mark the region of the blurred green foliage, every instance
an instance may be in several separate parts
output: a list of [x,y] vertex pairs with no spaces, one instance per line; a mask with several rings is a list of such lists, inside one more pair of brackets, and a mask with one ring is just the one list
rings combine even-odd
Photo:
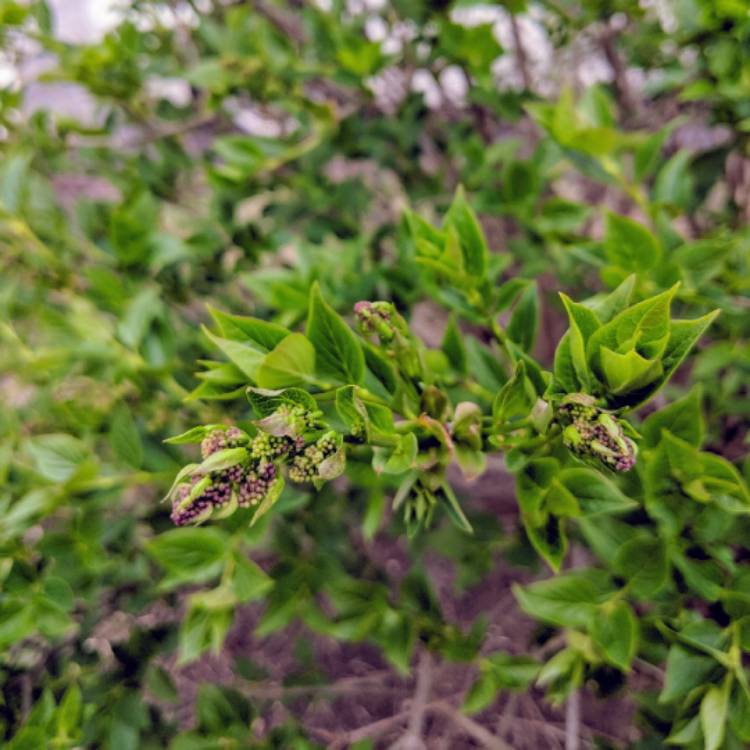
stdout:
[[[479,668],[464,709],[479,712],[505,691],[539,686],[558,703],[585,683],[606,696],[643,664],[664,671],[660,683],[635,694],[640,737],[630,747],[742,748],[750,742],[748,516],[746,454],[750,373],[750,276],[748,110],[750,16],[743,0],[680,0],[659,4],[661,16],[634,0],[504,2],[502,44],[488,22],[468,26],[457,19],[470,5],[399,0],[367,14],[342,4],[137,0],[126,3],[121,22],[96,42],[70,44],[54,36],[55,16],[44,1],[0,0],[0,42],[5,63],[20,66],[22,80],[0,88],[0,712],[0,734],[6,748],[313,748],[326,744],[289,715],[270,731],[262,721],[273,698],[249,698],[247,688],[265,677],[237,659],[233,685],[204,684],[188,722],[178,716],[177,667],[221,647],[243,604],[262,601],[255,638],[302,622],[306,633],[374,645],[393,669],[406,675],[420,649]],[[407,573],[399,577],[366,552],[376,545],[407,544],[403,518],[389,509],[401,479],[372,471],[369,449],[349,453],[345,483],[284,491],[271,513],[250,527],[248,511],[197,528],[173,529],[163,497],[190,450],[163,441],[198,424],[251,423],[247,369],[215,309],[301,330],[313,286],[346,319],[359,299],[389,299],[415,327],[427,300],[431,322],[421,324],[432,367],[458,401],[471,372],[471,398],[507,416],[523,401],[537,370],[509,367],[487,321],[499,313],[514,348],[559,374],[551,353],[569,317],[556,292],[597,303],[632,277],[633,302],[670,291],[673,316],[691,319],[721,310],[710,331],[650,409],[634,414],[641,459],[635,472],[606,478],[607,498],[623,502],[618,515],[587,513],[563,523],[586,563],[548,579],[537,553],[543,543],[504,526],[463,488],[455,502],[475,531],[472,537],[441,519],[409,541]],[[483,650],[485,620],[461,629],[442,608],[425,562],[437,552],[451,559],[460,591],[477,586],[499,566],[514,565],[544,579],[515,590],[521,608],[539,623],[533,639],[511,652]],[[439,224],[460,185],[480,218],[490,253],[459,257]],[[560,464],[527,465],[511,450],[505,464],[519,476],[518,505],[552,497]],[[590,87],[560,75],[584,48],[604,60],[611,75]],[[76,90],[91,107],[77,117],[32,102]],[[465,100],[442,87],[437,106],[416,82],[451,80],[465,83]],[[518,48],[525,30],[549,40],[549,61],[537,55],[533,36]],[[323,671],[308,658],[311,683],[326,683]],[[48,60],[39,82],[25,59]],[[599,372],[614,392],[624,384]]]

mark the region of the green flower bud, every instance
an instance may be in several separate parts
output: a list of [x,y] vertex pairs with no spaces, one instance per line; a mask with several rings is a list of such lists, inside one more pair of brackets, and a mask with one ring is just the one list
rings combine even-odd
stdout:
[[563,428],[562,437],[565,446],[576,455],[598,461],[615,471],[624,472],[629,470],[635,465],[637,453],[637,445],[625,435],[623,428],[614,415],[597,407],[594,398],[586,394],[571,394],[562,401],[557,410],[557,419]]

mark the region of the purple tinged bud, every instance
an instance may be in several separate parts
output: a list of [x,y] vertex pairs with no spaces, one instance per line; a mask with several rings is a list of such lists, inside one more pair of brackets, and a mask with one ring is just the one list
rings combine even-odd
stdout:
[[636,462],[637,446],[625,433],[621,424],[614,415],[597,407],[594,398],[586,394],[571,394],[562,401],[557,410],[557,419],[563,428],[562,437],[564,445],[573,453],[581,457],[596,460],[614,471],[625,472],[633,468]]

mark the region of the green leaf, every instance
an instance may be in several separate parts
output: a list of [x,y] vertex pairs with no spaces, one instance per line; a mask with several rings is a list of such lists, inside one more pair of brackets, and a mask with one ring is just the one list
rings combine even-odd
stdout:
[[622,311],[592,334],[587,345],[587,359],[596,371],[600,372],[600,350],[603,346],[620,353],[635,350],[645,357],[651,359],[659,356],[665,351],[670,333],[670,303],[678,287],[675,286],[665,292],[645,300]]
[[558,479],[576,499],[581,510],[583,516],[594,516],[602,514],[619,513],[630,511],[638,505],[635,501],[628,497],[618,488],[616,484],[594,469],[582,468],[566,468],[559,473]]
[[213,453],[203,460],[193,473],[207,477],[210,473],[219,472],[245,462],[249,456],[247,448],[241,447],[223,449]]
[[696,447],[700,447],[703,442],[705,426],[701,407],[702,399],[702,388],[694,387],[687,395],[650,415],[640,428],[643,448],[650,449],[656,448],[661,438],[662,430],[666,430],[675,436]]
[[57,730],[57,735],[64,737],[73,737],[77,732],[81,718],[82,706],[82,700],[80,688],[76,685],[72,685],[66,692],[62,700],[58,709],[56,718]]
[[307,337],[314,347],[317,372],[321,377],[328,377],[345,384],[361,384],[364,378],[365,364],[363,350],[357,337],[335,311],[324,301],[317,283],[311,288],[310,304],[307,322]]
[[516,365],[513,377],[500,389],[493,402],[493,417],[496,421],[501,423],[528,416],[536,401],[537,396],[536,390],[526,373],[526,364],[522,359]]
[[530,524],[526,515],[522,518],[527,536],[533,547],[542,557],[555,573],[559,572],[567,552],[568,542],[563,519],[549,513],[542,524]]
[[455,371],[461,374],[466,374],[467,370],[467,353],[463,335],[459,329],[457,324],[455,315],[451,313],[444,335],[441,348],[446,355],[451,365]]
[[383,393],[385,398],[389,398],[396,393],[398,386],[398,382],[396,372],[393,366],[377,348],[367,342],[361,342],[364,353],[366,366],[365,379],[364,385],[373,391],[371,380],[376,384]]
[[515,584],[513,591],[522,609],[531,616],[539,620],[563,627],[580,628],[587,630],[598,610],[598,605],[604,602],[614,590],[608,575],[603,571],[595,569],[588,569],[562,574],[523,588]]
[[114,454],[120,459],[134,468],[140,468],[143,461],[143,447],[140,435],[130,410],[127,405],[123,403],[116,408],[113,414],[109,432],[109,441]]
[[272,508],[279,499],[285,486],[285,482],[282,476],[278,476],[260,504],[257,508],[254,514],[250,525],[253,526]]
[[388,453],[376,453],[373,459],[373,466],[376,471],[388,474],[401,474],[413,467],[416,461],[418,449],[418,443],[415,433],[408,433],[399,436],[399,442],[392,452]]
[[494,674],[490,671],[482,671],[478,679],[472,684],[467,693],[462,708],[465,713],[471,714],[480,712],[492,704],[499,692]]
[[625,601],[619,601],[613,604],[606,604],[600,607],[596,616],[592,622],[591,633],[593,639],[601,649],[607,661],[623,671],[628,671],[637,651],[638,641],[638,622],[630,606]]
[[607,323],[618,314],[627,308],[630,305],[637,278],[635,274],[630,274],[618,287],[605,297],[590,302],[590,306],[602,323]]
[[[578,381],[588,390],[592,379],[586,353],[589,338],[602,326],[595,313],[585,306],[575,302],[562,292],[560,295],[569,318],[569,330],[566,335],[569,349],[569,356]],[[556,372],[558,367],[558,363],[556,358]]]
[[447,513],[452,522],[460,529],[466,533],[473,534],[473,529],[470,523],[466,517],[456,496],[451,487],[448,483],[443,483],[435,495],[438,499],[443,501]]
[[728,704],[730,682],[726,681],[723,686],[710,685],[702,700],[700,707],[700,720],[704,738],[704,750],[718,750],[722,744],[724,738]]
[[475,214],[467,202],[463,187],[459,185],[445,218],[445,228],[451,227],[455,230],[459,238],[464,267],[466,272],[477,279],[486,279],[489,252],[486,243],[483,232]]
[[279,389],[314,381],[316,352],[310,341],[302,333],[292,333],[281,341],[272,351],[265,355],[261,355],[261,361],[257,369],[256,381],[258,386],[265,389]]
[[181,666],[195,660],[204,652],[210,649],[216,653],[220,650],[227,632],[232,621],[232,605],[228,604],[223,607],[213,607],[191,606],[180,628],[178,641],[179,647],[178,665]]
[[289,330],[277,324],[251,317],[227,314],[209,306],[208,310],[215,322],[223,338],[250,345],[265,353],[275,348],[284,338],[290,334]]
[[220,425],[201,425],[192,428],[181,434],[166,439],[162,442],[169,444],[195,444],[199,443],[214,429]]
[[689,208],[694,194],[694,182],[690,170],[690,163],[694,155],[690,150],[680,150],[675,153],[661,168],[657,175],[652,192],[652,198],[655,203],[660,203],[685,210]]
[[612,213],[607,211],[605,223],[604,244],[605,253],[610,262],[627,271],[636,271],[647,270],[657,265],[660,259],[661,249],[655,236],[643,225],[631,219]]
[[669,581],[670,567],[664,542],[660,539],[643,534],[638,534],[622,544],[617,551],[613,564],[613,570],[628,581],[628,585],[635,597],[646,600],[655,596]]
[[508,336],[520,346],[522,350],[529,352],[533,347],[537,332],[539,320],[539,311],[538,290],[535,283],[531,283],[524,290],[514,308],[506,330]]
[[70,435],[62,434],[50,434],[33,437],[26,444],[29,451],[40,474],[51,481],[63,483],[73,478],[87,462],[90,456],[88,449],[83,442]]
[[215,577],[220,572],[229,549],[227,533],[216,527],[202,527],[200,528],[179,528],[165,532],[146,543],[146,550],[153,559],[166,569],[170,575],[163,585],[169,587],[184,582],[203,582]]
[[601,368],[604,378],[610,392],[617,395],[637,390],[651,383],[661,375],[663,367],[659,359],[650,360],[643,357],[635,350],[631,350],[624,354],[617,353],[602,345],[600,350]]
[[222,352],[250,381],[255,381],[260,367],[264,360],[265,354],[257,348],[231,339],[227,339],[217,336],[212,333],[204,326],[201,330],[210,340],[213,344],[219,348]]
[[310,412],[314,412],[318,410],[317,402],[308,392],[298,388],[272,389],[251,387],[247,389],[248,400],[259,418],[263,418],[273,414],[283,405],[293,406],[300,405]]
[[273,585],[272,579],[253,561],[239,554],[234,554],[234,567],[231,582],[234,592],[238,600],[243,603],[263,597]]
[[719,314],[720,310],[715,310],[700,318],[692,320],[671,320],[668,343],[662,356],[664,372],[659,384],[666,383],[677,368],[681,363],[698,340]]

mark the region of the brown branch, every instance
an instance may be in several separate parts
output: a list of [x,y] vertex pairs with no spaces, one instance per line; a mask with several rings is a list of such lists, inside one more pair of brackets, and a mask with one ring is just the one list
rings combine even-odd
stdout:
[[470,736],[484,747],[490,750],[514,750],[504,741],[467,716],[463,714],[451,705],[443,700],[430,705],[429,708],[442,714],[448,718]]

